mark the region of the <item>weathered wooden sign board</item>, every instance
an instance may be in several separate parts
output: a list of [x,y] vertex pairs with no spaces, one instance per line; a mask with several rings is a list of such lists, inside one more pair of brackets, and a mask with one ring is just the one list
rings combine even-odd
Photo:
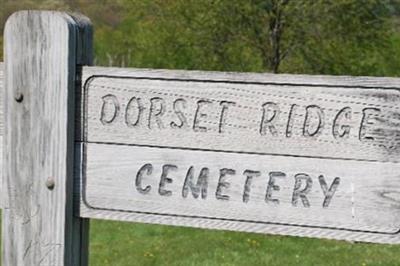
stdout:
[[83,136],[81,216],[246,231],[390,243],[400,243],[400,123],[398,79],[375,79],[217,73],[166,71],[122,70],[106,68],[88,68],[84,70]]
[[126,69],[87,67],[92,61],[92,28],[89,20],[81,15],[47,11],[20,11],[8,18],[4,33],[5,60],[4,67],[0,64],[0,87],[4,113],[0,113],[2,181],[0,187],[2,214],[2,265],[88,265],[88,218],[108,219],[289,235],[328,238],[383,243],[400,243],[400,79],[382,78],[281,75]]

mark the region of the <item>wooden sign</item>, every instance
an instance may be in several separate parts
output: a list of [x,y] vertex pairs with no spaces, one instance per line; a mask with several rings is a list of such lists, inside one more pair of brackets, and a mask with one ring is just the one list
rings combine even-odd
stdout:
[[88,218],[108,219],[276,234],[400,244],[400,79],[384,78],[282,75],[126,69],[83,67],[92,63],[92,29],[89,19],[81,15],[47,11],[22,11],[14,14],[7,20],[4,33],[5,61],[0,67],[0,106],[0,140],[2,175],[0,186],[3,230],[2,239],[2,265],[88,265]]
[[369,79],[276,75],[215,73],[167,71],[119,70],[104,68],[85,68],[84,72],[83,155],[81,216],[235,230],[389,243],[400,243],[400,123],[398,79]]

